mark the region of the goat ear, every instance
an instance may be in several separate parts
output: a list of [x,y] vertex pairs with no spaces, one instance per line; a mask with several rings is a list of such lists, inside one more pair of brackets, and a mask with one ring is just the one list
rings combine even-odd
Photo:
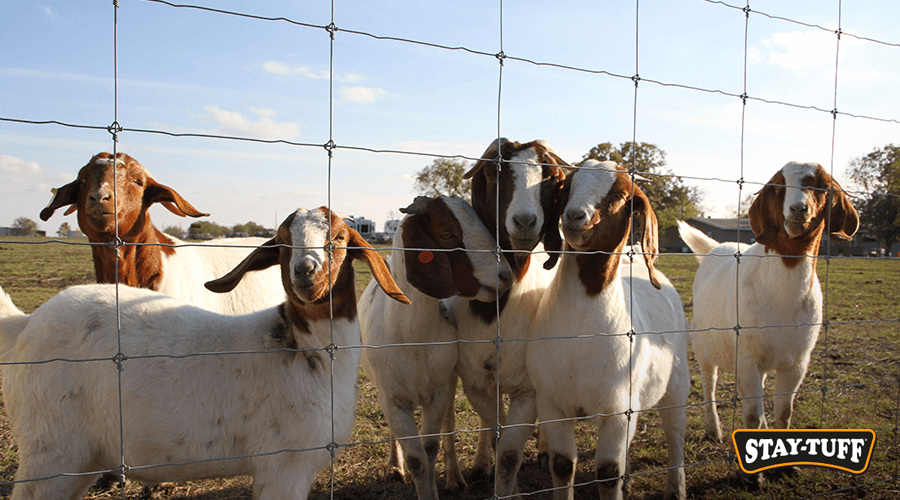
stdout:
[[383,257],[374,250],[356,230],[349,228],[350,237],[348,243],[348,254],[352,257],[366,262],[370,268],[376,281],[385,293],[391,298],[399,302],[406,304],[410,304],[409,300],[397,286],[392,277],[389,269]]
[[772,242],[781,230],[777,213],[782,203],[778,203],[776,188],[780,186],[784,186],[786,182],[783,175],[779,170],[759,192],[757,197],[753,202],[749,210],[749,217],[752,230],[756,236],[756,241],[761,244],[766,245]]
[[476,173],[480,171],[486,164],[493,161],[497,157],[501,147],[505,143],[511,142],[510,140],[504,137],[496,139],[492,142],[481,156],[480,158],[470,170],[464,174],[463,179],[470,179],[474,177]]
[[217,293],[226,293],[232,291],[239,283],[247,272],[260,271],[268,268],[279,263],[280,248],[276,246],[276,239],[273,238],[254,250],[241,262],[232,270],[224,276],[220,278],[206,282],[204,286],[211,291]]
[[455,296],[460,292],[453,283],[451,266],[447,252],[431,251],[440,247],[430,235],[427,226],[427,215],[411,215],[405,219],[402,227],[403,255],[406,278],[409,283],[419,291],[428,296],[439,299]]
[[171,212],[178,216],[202,217],[209,216],[209,214],[200,212],[195,208],[173,189],[167,186],[158,183],[151,178],[147,179],[148,184],[144,192],[144,204],[148,207],[154,203],[160,203]]
[[559,227],[559,221],[563,210],[568,202],[570,189],[569,188],[571,182],[565,178],[565,174],[561,172],[561,178],[556,187],[557,191],[553,198],[554,202],[549,213],[545,214],[545,222],[543,243],[545,249],[549,255],[548,260],[544,263],[543,267],[548,270],[552,269],[556,264],[563,249],[563,242]]
[[643,225],[642,248],[644,260],[649,272],[650,283],[657,289],[661,289],[661,285],[656,274],[654,264],[659,254],[658,222],[657,218],[646,195],[635,185],[633,194],[635,211],[639,211],[643,219]]
[[858,229],[860,224],[859,216],[846,194],[837,182],[832,179],[829,183],[829,188],[833,187],[834,191],[830,195],[830,211],[825,215],[831,219],[828,222],[828,229],[830,238],[835,241],[850,241]]
[[40,217],[42,221],[46,221],[54,214],[55,210],[64,206],[73,205],[64,214],[68,215],[77,209],[77,205],[80,192],[80,182],[77,178],[76,180],[52,191],[53,195],[48,205],[40,213]]

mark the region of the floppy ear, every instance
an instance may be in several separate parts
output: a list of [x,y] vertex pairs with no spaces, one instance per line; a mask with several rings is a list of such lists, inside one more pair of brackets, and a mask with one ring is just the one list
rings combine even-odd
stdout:
[[374,250],[356,230],[349,228],[350,237],[348,241],[348,254],[352,257],[366,262],[370,268],[376,281],[385,293],[391,298],[399,302],[406,304],[410,304],[409,300],[398,287],[392,277],[389,269],[383,257]]
[[463,179],[470,179],[485,166],[486,163],[491,162],[497,157],[502,144],[505,143],[510,142],[508,138],[502,137],[493,141],[481,156],[480,158],[470,170],[464,174]]
[[777,213],[781,206],[775,188],[787,184],[783,175],[779,170],[759,192],[757,197],[753,202],[749,210],[749,217],[752,230],[756,236],[756,241],[761,244],[766,245],[772,242],[781,230]]
[[202,217],[209,216],[209,214],[200,212],[184,199],[173,189],[169,187],[158,183],[154,179],[147,177],[148,184],[144,192],[144,204],[147,208],[154,203],[160,203],[171,212],[176,215],[182,217],[186,216],[197,217]]
[[646,195],[635,185],[633,194],[634,198],[634,210],[642,215],[643,221],[643,226],[642,247],[644,259],[649,272],[649,277],[652,285],[657,289],[661,289],[661,285],[656,274],[654,263],[656,260],[659,252],[658,237],[658,221],[654,212]]
[[64,215],[68,215],[77,209],[77,204],[80,191],[81,182],[77,179],[59,188],[53,190],[53,195],[48,205],[40,213],[41,220],[46,221],[53,215],[56,209],[69,205],[74,205],[66,211]]
[[561,172],[561,178],[556,187],[557,191],[553,197],[554,201],[550,212],[545,215],[545,222],[543,242],[545,250],[548,252],[549,259],[544,263],[543,267],[548,270],[552,269],[556,264],[563,249],[563,242],[559,227],[559,221],[562,213],[569,199],[569,191],[570,181],[565,178],[565,173]]
[[403,253],[407,281],[419,291],[431,297],[440,299],[454,296],[459,293],[452,280],[452,270],[447,252],[429,250],[441,248],[429,234],[425,215],[410,214],[404,221],[402,227]]
[[212,292],[221,293],[229,292],[237,286],[247,272],[259,271],[270,267],[279,263],[280,248],[276,246],[276,239],[273,238],[254,250],[241,262],[231,271],[224,276],[220,278],[206,282],[204,286]]
[[826,187],[834,189],[833,193],[829,193],[830,204],[830,210],[826,213],[828,227],[829,235],[833,241],[850,241],[858,229],[860,222],[858,214],[852,204],[839,184],[828,176],[830,181]]

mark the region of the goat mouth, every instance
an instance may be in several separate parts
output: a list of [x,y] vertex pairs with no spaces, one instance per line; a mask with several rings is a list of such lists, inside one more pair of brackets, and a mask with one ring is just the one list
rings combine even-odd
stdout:
[[523,238],[517,237],[510,235],[510,245],[513,250],[533,250],[539,241],[539,237],[527,237]]
[[798,237],[806,232],[809,226],[809,222],[804,220],[785,220],[784,224],[784,228],[788,235],[792,238]]

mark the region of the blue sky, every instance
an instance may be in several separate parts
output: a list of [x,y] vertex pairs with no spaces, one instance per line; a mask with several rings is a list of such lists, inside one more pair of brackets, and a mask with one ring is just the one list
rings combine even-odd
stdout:
[[[116,119],[125,128],[290,141],[311,146],[179,137],[125,130],[116,148],[136,158],[161,182],[173,187],[217,224],[230,225],[251,220],[272,227],[295,208],[331,204],[336,211],[375,219],[379,230],[389,214],[413,200],[413,175],[439,155],[477,157],[498,134],[520,141],[544,138],[566,159],[575,163],[596,143],[636,140],[655,144],[666,152],[669,168],[703,191],[703,208],[710,216],[732,216],[739,200],[736,179],[762,183],[789,160],[816,161],[833,170],[840,182],[850,160],[900,139],[900,125],[831,113],[750,99],[745,109],[743,141],[740,97],[683,88],[696,87],[740,96],[744,83],[744,13],[726,5],[699,0],[639,2],[637,73],[642,77],[634,109],[634,84],[630,79],[520,61],[515,58],[630,76],[635,74],[635,2],[502,2],[502,41],[500,1],[428,2],[335,2],[334,23],[338,27],[333,46],[323,26],[332,22],[331,1],[197,2],[205,6],[259,16],[283,17],[314,27],[252,19],[143,1],[119,0],[117,60],[114,56],[112,1],[76,2],[6,2],[0,9],[0,118],[106,127]],[[108,131],[0,121],[0,227],[23,215],[35,220],[50,198],[50,188],[69,182],[94,153],[113,150]],[[750,97],[830,110],[835,107],[836,36],[831,32],[751,13],[747,43],[747,92]],[[895,32],[900,6],[894,1],[843,1],[840,5],[841,31],[893,44],[886,45],[842,35],[838,60],[837,107],[839,112],[900,121],[900,36]],[[838,1],[756,1],[752,10],[837,30]],[[191,224],[157,206],[150,213],[158,226]],[[352,31],[470,49],[483,54],[365,36]],[[62,222],[78,223],[60,212],[40,227],[53,235]],[[325,144],[331,136],[336,144],[330,177]],[[496,57],[502,44],[506,56],[502,69]],[[114,91],[115,60],[118,66],[118,101]]]

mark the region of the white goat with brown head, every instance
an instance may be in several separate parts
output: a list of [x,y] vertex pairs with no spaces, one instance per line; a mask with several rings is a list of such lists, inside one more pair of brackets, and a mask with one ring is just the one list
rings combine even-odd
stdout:
[[[658,250],[657,221],[648,198],[625,171],[612,162],[589,160],[567,178],[558,203],[567,252],[560,257],[558,272],[544,294],[530,330],[526,358],[527,374],[535,390],[537,413],[548,451],[555,499],[571,499],[577,454],[573,419],[583,418],[599,427],[594,465],[601,498],[622,498],[622,475],[627,472],[627,455],[639,413],[659,404],[661,420],[666,436],[669,457],[665,498],[686,497],[683,449],[686,423],[685,405],[690,387],[687,348],[686,322],[679,295],[663,274],[653,268]],[[641,214],[643,223],[642,245],[630,247],[643,252],[643,266],[637,258],[632,264],[619,264],[631,233],[633,214]]]
[[[372,281],[358,300],[364,344],[373,347],[364,351],[362,364],[378,390],[379,401],[393,437],[399,439],[391,444],[391,454],[386,471],[389,475],[395,465],[403,475],[403,462],[415,485],[419,499],[438,499],[435,470],[439,439],[443,421],[446,488],[453,490],[467,485],[460,472],[454,446],[454,402],[458,379],[456,369],[458,350],[456,328],[443,316],[441,299],[453,296],[489,301],[508,290],[512,280],[509,264],[496,258],[494,240],[469,204],[463,198],[440,196],[435,198],[417,197],[415,202],[401,212],[407,214],[395,236],[389,264],[394,281],[413,304],[405,306],[390,300]],[[421,406],[421,432],[417,431],[414,411]]]
[[[124,460],[127,478],[152,482],[251,475],[254,500],[306,499],[316,473],[328,465],[349,437],[354,420],[361,345],[352,260],[359,259],[369,264],[378,283],[394,301],[410,302],[396,286],[382,258],[338,216],[325,208],[296,211],[280,225],[277,236],[256,250],[228,275],[207,285],[213,290],[226,293],[248,274],[273,266],[280,269],[287,300],[281,305],[244,315],[222,315],[205,310],[150,290],[108,285],[88,285],[69,288],[52,298],[31,315],[23,315],[0,290],[0,359],[3,363],[3,398],[18,448],[19,462],[12,499],[81,499],[100,471],[118,469]],[[100,357],[119,360],[121,371],[113,364],[86,361]]]
[[[466,176],[472,183],[472,205],[486,227],[492,233],[512,271],[514,280],[509,290],[492,300],[467,300],[458,296],[448,300],[457,323],[459,338],[468,342],[460,343],[457,367],[466,396],[480,417],[480,425],[485,428],[509,424],[503,431],[497,447],[497,491],[502,497],[516,490],[515,476],[521,464],[521,452],[533,430],[529,425],[534,423],[533,397],[524,368],[525,340],[504,341],[499,349],[490,341],[500,336],[504,339],[524,339],[543,291],[553,274],[532,258],[532,251],[542,251],[541,242],[549,249],[559,249],[561,242],[557,221],[550,215],[568,166],[544,140],[522,144],[503,138],[493,142]],[[480,433],[473,469],[476,475],[486,478],[491,475],[491,430]],[[498,401],[502,393],[510,396],[508,419]]]
[[[766,428],[762,396],[767,374],[775,373],[775,423],[778,428],[789,428],[792,414],[794,395],[803,381],[822,321],[822,294],[816,270],[817,257],[824,231],[835,241],[849,241],[858,228],[860,218],[838,183],[819,164],[790,162],[773,176],[754,201],[749,212],[751,227],[756,236],[756,243],[749,245],[731,242],[721,244],[683,222],[679,222],[680,235],[701,262],[693,283],[693,350],[700,365],[705,403],[705,432],[710,437],[720,442],[723,436],[716,408],[715,388],[718,370],[737,371],[737,391],[743,402],[743,428]],[[733,329],[740,326],[739,341]],[[734,257],[740,252],[740,262]]]
[[[97,283],[120,283],[135,287],[152,289],[209,310],[230,314],[250,312],[281,303],[285,297],[274,269],[251,276],[234,293],[223,295],[214,294],[203,287],[204,282],[223,275],[266,239],[258,238],[223,239],[192,246],[180,246],[186,243],[160,231],[152,224],[148,210],[153,204],[160,203],[175,215],[195,217],[209,216],[196,209],[173,189],[157,182],[144,166],[126,154],[98,153],[79,172],[76,180],[57,189],[50,203],[40,214],[42,220],[47,221],[57,209],[68,206],[65,216],[77,210],[78,226],[91,242],[96,275]],[[124,245],[117,249],[111,243],[118,237]]]

